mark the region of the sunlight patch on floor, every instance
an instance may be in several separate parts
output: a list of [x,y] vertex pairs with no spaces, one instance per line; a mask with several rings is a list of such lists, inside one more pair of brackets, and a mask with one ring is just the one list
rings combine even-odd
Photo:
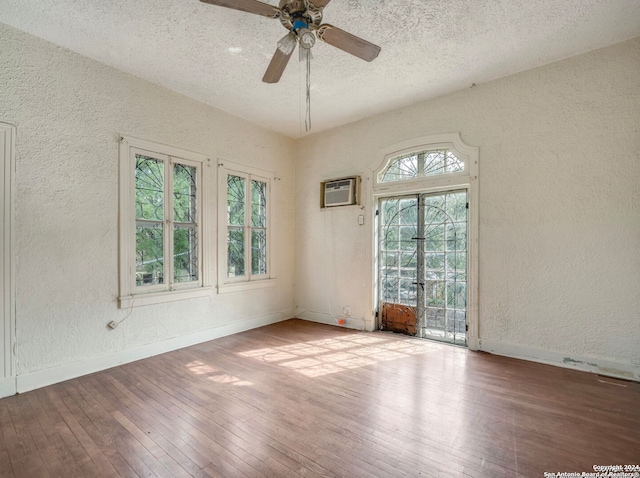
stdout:
[[426,342],[416,343],[411,343],[395,338],[391,339],[361,334],[348,335],[350,336],[323,339],[280,346],[257,349],[238,353],[242,358],[250,358],[264,362],[275,363],[309,377],[315,377],[373,365],[382,362],[400,359],[413,355],[423,354],[435,348]]
[[200,361],[192,361],[185,366],[193,373],[197,375],[207,375],[208,380],[221,384],[226,384],[236,386],[247,386],[254,385],[249,381],[243,380],[237,377],[229,375],[220,370]]

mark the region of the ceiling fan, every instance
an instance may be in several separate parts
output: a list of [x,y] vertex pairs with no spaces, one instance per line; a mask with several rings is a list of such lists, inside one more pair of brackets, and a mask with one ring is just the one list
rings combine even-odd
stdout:
[[380,47],[334,26],[322,23],[323,9],[331,0],[280,0],[278,7],[255,0],[200,0],[206,3],[255,14],[279,20],[289,32],[278,42],[278,46],[262,80],[267,83],[277,83],[280,79],[295,48],[296,44],[300,43],[301,53],[310,59],[309,50],[315,44],[316,38],[357,57],[370,62],[377,57],[381,49]]

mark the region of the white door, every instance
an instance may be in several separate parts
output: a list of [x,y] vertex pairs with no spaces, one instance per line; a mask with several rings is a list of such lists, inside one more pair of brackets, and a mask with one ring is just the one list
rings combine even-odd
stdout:
[[0,398],[11,395],[16,394],[16,385],[14,364],[13,347],[15,333],[13,307],[12,242],[11,230],[13,213],[12,190],[15,136],[15,127],[0,122],[0,213],[2,217],[0,236],[0,295],[2,299],[0,326]]

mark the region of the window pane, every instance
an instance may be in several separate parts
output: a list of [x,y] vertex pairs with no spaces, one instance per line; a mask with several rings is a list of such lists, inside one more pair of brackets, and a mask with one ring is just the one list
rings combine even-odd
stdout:
[[161,284],[164,282],[163,271],[163,226],[161,222],[154,224],[138,224],[136,230],[136,285],[140,286]]
[[252,242],[251,247],[251,264],[252,268],[251,273],[256,275],[259,274],[267,274],[267,255],[266,251],[267,241],[267,237],[266,230],[261,229],[259,230],[252,230],[251,241]]
[[227,273],[228,277],[236,277],[245,275],[245,232],[244,228],[239,228],[229,227],[228,232],[228,254],[227,265],[228,271]]
[[383,222],[385,224],[397,223],[397,220],[395,218],[398,213],[399,209],[399,200],[389,199],[385,199],[382,205],[382,214],[384,219]]
[[136,219],[157,220],[162,221],[164,218],[164,165],[162,161],[140,155],[136,155],[135,181],[136,187]]
[[445,293],[446,287],[444,281],[427,281],[425,286],[427,305],[433,307],[445,307]]
[[401,224],[405,224],[416,225],[417,223],[418,212],[416,199],[412,198],[413,199],[406,199],[400,200],[399,205],[399,220]]
[[449,150],[424,150],[426,151],[414,152],[396,157],[389,162],[389,166],[378,174],[378,182],[382,183],[415,179],[421,177],[456,173],[464,170],[464,162],[460,160]]
[[392,161],[388,168],[379,174],[379,182],[389,182],[402,180],[413,179],[418,176],[418,156],[414,153],[408,155],[399,157]]
[[453,253],[447,254],[447,267],[450,273],[460,280],[464,280],[466,273],[466,252],[459,252],[457,253]]
[[400,279],[388,276],[383,276],[381,279],[381,299],[386,302],[399,303],[399,295],[398,288]]
[[194,226],[187,227],[181,226],[174,226],[174,282],[183,282],[198,281],[198,276],[197,237],[197,228]]
[[399,227],[393,225],[386,227],[383,231],[381,243],[381,249],[388,251],[394,251],[398,250],[400,245],[399,236]]
[[227,196],[228,225],[233,226],[245,226],[245,178],[232,175],[228,175]]
[[196,197],[196,189],[197,183],[196,168],[180,164],[175,164],[173,168],[173,199],[174,221],[186,223],[196,223],[197,204]]
[[445,227],[441,225],[433,225],[429,224],[426,228],[425,233],[424,250],[428,252],[440,252],[444,251],[445,243]]
[[457,158],[450,150],[436,150],[427,152],[425,157],[424,174],[428,176],[454,173],[464,170],[464,163]]
[[454,309],[464,309],[466,306],[466,282],[447,282],[447,308]]
[[396,267],[392,267],[384,268],[383,271],[385,277],[391,277],[396,278],[400,276],[398,266],[394,266]]
[[267,186],[266,182],[251,180],[251,225],[254,227],[265,228],[267,223],[267,217],[266,210],[267,202],[266,194]]
[[401,261],[400,266],[402,267],[406,267],[414,269],[417,267],[417,252],[413,251],[415,252],[406,253],[402,253],[401,256]]
[[425,209],[425,220],[427,224],[432,224],[436,223],[443,224],[447,219],[447,215],[445,211],[445,203],[444,196],[439,195],[437,196],[428,196],[424,198],[423,206]]
[[446,155],[445,162],[446,162],[445,167],[447,173],[451,173],[465,170],[464,169],[464,163],[457,158],[451,151],[446,151]]
[[398,267],[399,263],[398,254],[396,253],[386,252],[382,252],[381,255],[381,266],[382,264],[385,268],[388,267]]
[[462,251],[466,250],[466,234],[467,230],[466,223],[454,223],[452,224],[448,224],[446,232],[447,234],[447,251]]
[[425,268],[429,270],[438,271],[444,271],[445,267],[445,254],[431,253],[425,253]]
[[417,288],[416,281],[412,279],[399,279],[399,296],[398,303],[408,305],[415,305],[417,296]]
[[426,153],[424,161],[424,167],[423,171],[426,176],[434,175],[443,174],[445,170],[445,162],[446,152],[440,150],[438,151],[431,151]]
[[447,194],[446,198],[447,206],[447,211],[452,221],[461,221],[466,222],[467,218],[467,195],[465,191],[461,193],[453,193]]

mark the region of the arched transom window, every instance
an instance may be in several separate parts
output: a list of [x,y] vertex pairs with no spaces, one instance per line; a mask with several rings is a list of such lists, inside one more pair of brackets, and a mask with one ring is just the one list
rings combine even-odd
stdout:
[[430,149],[421,151],[406,153],[389,159],[386,167],[378,173],[377,183],[385,183],[417,179],[426,177],[451,174],[465,171],[465,163],[460,159],[449,149]]

